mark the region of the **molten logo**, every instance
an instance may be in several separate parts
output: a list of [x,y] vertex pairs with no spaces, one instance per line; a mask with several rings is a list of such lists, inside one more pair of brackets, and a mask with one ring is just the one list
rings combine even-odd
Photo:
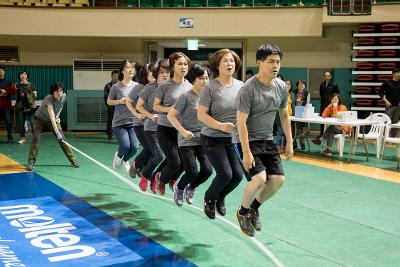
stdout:
[[40,248],[41,253],[45,255],[51,255],[48,259],[51,262],[57,262],[86,257],[94,254],[96,251],[93,247],[84,245],[79,245],[80,237],[69,232],[78,229],[70,223],[55,223],[55,220],[51,217],[45,216],[44,212],[34,205],[16,205],[14,206],[0,206],[0,214],[4,215],[5,218],[10,221],[10,225],[17,228],[19,232],[23,233],[26,239],[31,239],[30,242],[33,246]]

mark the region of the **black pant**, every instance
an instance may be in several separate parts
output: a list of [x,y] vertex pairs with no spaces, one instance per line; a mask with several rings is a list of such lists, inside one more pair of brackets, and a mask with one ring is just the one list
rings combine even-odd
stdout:
[[112,122],[114,114],[115,108],[114,106],[107,106],[108,110],[107,125],[106,131],[108,136],[111,137],[113,135],[112,126]]
[[17,109],[17,117],[18,129],[21,138],[25,137],[25,121],[28,121],[33,133],[33,112],[31,111],[26,111],[26,113],[23,109],[19,109],[18,111]]
[[177,137],[178,133],[175,128],[158,125],[157,131],[157,135],[159,143],[161,148],[164,153],[166,161],[166,164],[161,171],[161,176],[160,180],[164,183],[168,183],[171,179],[174,180],[178,179],[183,172],[183,166],[181,163],[177,143]]
[[157,166],[161,165],[164,159],[164,155],[159,145],[157,137],[155,131],[145,131],[144,133],[145,141],[147,145],[150,150],[151,155],[149,159],[143,169],[142,174],[144,177],[149,179],[157,170],[156,171]]
[[4,120],[6,125],[7,135],[8,140],[13,140],[12,133],[12,125],[11,112],[11,108],[0,108],[0,122],[4,117]]
[[142,146],[142,149],[140,153],[136,156],[135,161],[135,167],[138,169],[143,169],[143,168],[151,157],[151,151],[145,139],[144,131],[144,127],[143,125],[141,126],[134,126],[134,130],[139,141]]
[[[191,184],[191,188],[195,188],[206,181],[210,177],[212,173],[212,168],[211,164],[205,154],[202,145],[196,146],[182,146],[178,148],[180,152],[185,174],[180,180],[178,184],[178,189],[182,190],[189,184]],[[200,173],[198,170],[196,158],[199,162],[200,166]]]
[[216,172],[216,175],[205,194],[205,201],[211,201],[219,199],[223,199],[239,185],[243,177],[243,171],[241,165],[230,138],[221,137],[212,137],[201,135],[201,142],[205,152]]

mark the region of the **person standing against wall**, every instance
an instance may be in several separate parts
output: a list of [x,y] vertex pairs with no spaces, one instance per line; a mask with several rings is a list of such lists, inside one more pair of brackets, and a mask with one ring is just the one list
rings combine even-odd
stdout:
[[[392,71],[393,79],[384,81],[381,87],[382,89],[380,96],[385,103],[385,112],[390,118],[393,124],[398,122],[400,118],[400,69],[398,68]],[[391,129],[390,136],[394,137],[397,129]]]
[[112,125],[113,115],[114,117],[115,106],[109,105],[107,104],[107,100],[112,86],[117,82],[118,82],[119,72],[118,70],[113,70],[111,73],[111,81],[105,85],[104,90],[104,101],[107,107],[108,116],[107,119],[107,125],[106,132],[109,140],[111,140],[112,136],[113,136]]
[[[332,74],[330,71],[326,71],[325,73],[324,71],[324,80],[320,85],[320,114],[322,117],[322,114],[326,107],[330,104],[329,99],[331,95],[335,93],[340,94],[340,92],[338,86],[333,82],[332,78]],[[320,133],[319,137],[323,135],[324,129],[324,125],[321,124],[320,129]]]
[[12,82],[5,78],[5,68],[0,66],[0,122],[3,118],[4,120],[6,125],[7,135],[7,142],[10,143],[14,143],[14,141],[12,135],[12,120],[11,113],[12,109],[11,96],[15,95],[16,93],[16,88],[14,84]]
[[25,121],[27,121],[33,132],[33,116],[32,109],[35,108],[35,102],[37,94],[34,84],[28,81],[29,75],[26,71],[19,72],[19,78],[20,82],[16,84],[16,102],[15,107],[17,114],[17,123],[20,136],[19,144],[24,144],[26,140],[25,139]]

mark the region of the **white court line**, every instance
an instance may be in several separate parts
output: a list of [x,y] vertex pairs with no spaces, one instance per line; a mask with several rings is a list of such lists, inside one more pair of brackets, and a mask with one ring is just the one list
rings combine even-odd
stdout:
[[[71,145],[65,141],[63,141],[65,144],[77,152],[98,165],[103,168],[123,182],[134,189],[136,191],[142,194],[153,197],[165,200],[172,201],[174,200],[162,196],[156,195],[141,191],[139,187],[134,182],[129,180],[112,169],[83,152]],[[258,240],[254,237],[249,237],[249,239],[255,243],[272,261],[276,266],[281,267],[286,266],[281,262],[279,260],[273,253]],[[216,214],[216,218],[220,219],[225,223],[233,227],[238,230],[238,234],[241,231],[239,227],[231,222],[220,216]],[[187,206],[194,209],[198,210],[203,213],[203,209],[200,208],[194,205],[190,205],[184,204]]]

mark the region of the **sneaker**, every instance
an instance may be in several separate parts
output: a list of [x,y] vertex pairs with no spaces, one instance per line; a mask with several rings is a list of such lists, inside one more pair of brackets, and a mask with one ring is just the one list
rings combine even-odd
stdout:
[[329,156],[333,155],[332,154],[332,150],[331,150],[328,148],[327,148],[323,151],[322,152],[323,154]]
[[[128,161],[122,161],[122,166],[125,173],[129,175],[130,167],[130,165]],[[135,178],[134,176],[133,178]]]
[[172,180],[172,178],[169,182],[169,186],[172,192],[174,192],[175,187],[173,186],[176,184],[176,180]]
[[175,183],[174,186],[174,199],[175,203],[179,206],[182,206],[183,205],[184,191],[185,190],[180,190],[177,185],[177,183]]
[[71,161],[71,166],[74,168],[79,168],[80,165],[79,164],[76,160],[72,160],[74,161]]
[[251,219],[251,223],[253,227],[254,227],[256,231],[261,231],[261,224],[259,216],[259,212],[258,210],[250,209]]
[[158,191],[160,195],[165,195],[165,184],[160,180],[161,174],[161,172],[157,172],[155,175],[156,186],[157,190]]
[[148,185],[148,179],[143,176],[141,176],[140,179],[139,186],[142,192],[143,190],[143,192],[147,191]]
[[155,195],[157,192],[156,181],[154,177],[150,177],[150,189]]
[[251,222],[252,215],[249,213],[244,215],[240,215],[238,210],[236,214],[237,219],[239,223],[239,225],[243,233],[251,237],[253,237],[255,233],[254,227],[253,226]]
[[312,140],[312,143],[317,145],[321,145],[322,142],[321,139],[317,138],[319,139],[316,139]]
[[186,200],[186,201],[190,206],[193,202],[193,200],[194,194],[196,190],[194,187],[193,190],[190,184],[189,184],[185,187],[184,192],[184,193]]
[[28,164],[26,166],[26,170],[29,171],[34,171],[34,167],[35,163],[33,162],[28,162]]
[[13,139],[8,139],[7,143],[11,144],[15,143]]
[[204,200],[204,212],[209,219],[215,219],[215,201],[211,200],[208,201]]
[[20,144],[24,144],[26,141],[26,139],[24,138],[19,138],[21,139],[17,142]]
[[116,169],[120,169],[122,166],[122,159],[118,157],[118,152],[116,152],[114,158],[113,163],[113,167]]
[[304,151],[306,149],[305,144],[301,144],[301,150]]
[[221,216],[225,216],[226,214],[226,208],[225,204],[224,199],[220,200],[221,199],[217,199],[216,204],[216,209],[217,211]]
[[[137,174],[137,170],[135,166],[135,161],[132,161],[132,162],[129,169],[128,173],[130,177],[135,178],[136,178]],[[147,189],[147,186],[146,187]]]

